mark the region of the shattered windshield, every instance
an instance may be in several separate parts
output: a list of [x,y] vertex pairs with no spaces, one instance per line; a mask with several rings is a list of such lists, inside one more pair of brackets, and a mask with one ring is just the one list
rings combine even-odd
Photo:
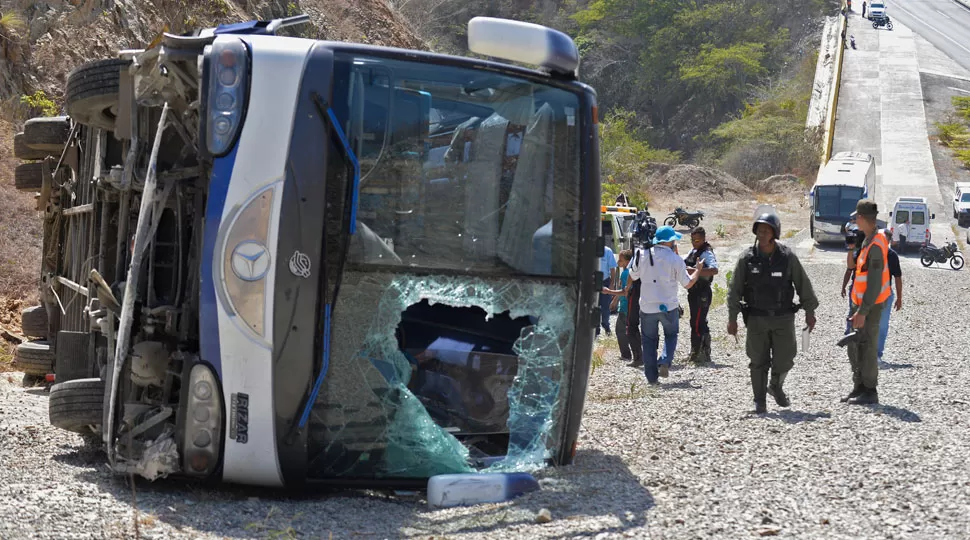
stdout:
[[[329,369],[311,415],[308,437],[309,477],[371,478],[376,477],[422,478],[438,474],[482,470],[527,470],[544,464],[559,446],[573,365],[578,297],[579,195],[580,189],[578,97],[566,90],[492,72],[339,53],[335,55],[333,108],[361,165],[357,232],[352,239],[333,315],[332,344]],[[347,169],[331,160],[327,175],[328,184],[348,184]]]

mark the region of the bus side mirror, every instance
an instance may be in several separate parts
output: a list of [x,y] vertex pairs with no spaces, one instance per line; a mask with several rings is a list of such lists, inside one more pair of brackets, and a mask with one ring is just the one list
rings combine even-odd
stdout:
[[893,216],[893,212],[890,212],[889,215],[891,217]]
[[935,220],[935,214],[931,214],[931,220]]

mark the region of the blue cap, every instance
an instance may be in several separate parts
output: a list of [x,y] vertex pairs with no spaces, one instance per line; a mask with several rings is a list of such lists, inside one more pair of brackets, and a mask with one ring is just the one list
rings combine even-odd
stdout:
[[673,227],[669,226],[663,226],[658,228],[655,234],[655,242],[668,242],[682,239],[682,234],[676,232]]

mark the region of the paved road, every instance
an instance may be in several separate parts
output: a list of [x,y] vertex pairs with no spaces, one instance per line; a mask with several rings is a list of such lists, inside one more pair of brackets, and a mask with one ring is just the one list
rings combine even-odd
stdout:
[[[848,34],[855,36],[856,48],[848,48],[845,52],[833,144],[833,154],[842,151],[860,151],[870,153],[876,160],[877,182],[875,198],[880,208],[880,218],[887,221],[892,202],[899,196],[926,196],[937,216],[930,226],[934,238],[953,237],[944,209],[930,146],[923,101],[916,34],[903,23],[897,23],[894,30],[875,29],[857,14],[849,18]],[[818,245],[813,250],[811,241],[806,239],[798,247],[811,249],[813,258],[826,260],[844,258],[844,250]]]
[[898,21],[931,43],[963,67],[970,70],[970,9],[954,0],[889,0],[888,5],[888,14],[894,22]]

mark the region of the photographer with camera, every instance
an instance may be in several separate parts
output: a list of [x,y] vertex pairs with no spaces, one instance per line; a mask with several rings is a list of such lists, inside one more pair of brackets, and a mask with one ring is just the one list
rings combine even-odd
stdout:
[[[685,263],[674,250],[676,243],[682,236],[668,225],[656,230],[653,240],[641,239],[643,247],[637,251],[629,278],[640,283],[639,304],[643,351],[644,371],[649,384],[658,384],[658,377],[667,377],[676,348],[679,328],[680,307],[678,297],[679,286],[689,289],[695,285],[704,267],[704,260],[699,260],[693,272],[689,274]],[[658,361],[659,327],[663,328],[665,347]],[[644,234],[644,226],[639,226],[640,235]]]

